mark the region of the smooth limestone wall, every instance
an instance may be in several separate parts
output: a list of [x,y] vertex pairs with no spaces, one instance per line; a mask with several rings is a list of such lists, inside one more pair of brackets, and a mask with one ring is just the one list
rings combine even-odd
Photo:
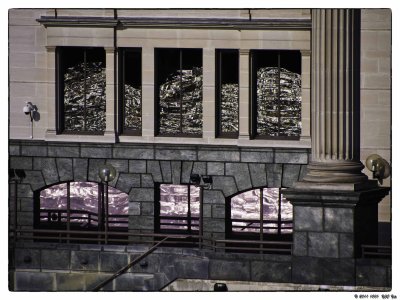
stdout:
[[[361,160],[364,164],[366,158],[371,154],[379,154],[391,164],[391,114],[392,110],[391,101],[391,56],[392,50],[391,13],[391,9],[362,9],[361,14],[361,103],[360,109],[361,125]],[[383,222],[391,222],[391,211],[390,207],[391,195],[387,195],[379,206],[379,220]],[[383,181],[383,186],[391,186],[391,176]],[[364,172],[371,177],[371,172],[365,169]]]

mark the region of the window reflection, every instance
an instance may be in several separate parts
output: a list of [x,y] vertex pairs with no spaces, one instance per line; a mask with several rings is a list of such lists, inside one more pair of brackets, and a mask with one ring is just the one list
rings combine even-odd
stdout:
[[[51,186],[45,189],[40,192],[40,222],[44,224],[58,223],[60,225],[66,224],[68,217],[68,202],[69,200],[70,220],[70,225],[89,228],[98,226],[101,203],[101,187],[98,183],[90,182],[71,182]],[[109,227],[127,227],[128,219],[128,195],[112,187],[109,187]]]
[[255,134],[261,136],[277,137],[282,136],[300,136],[301,132],[301,55],[299,51],[294,51],[290,50],[284,51],[262,50],[252,50],[253,86],[253,94],[256,99],[253,99],[254,103],[253,114],[256,119],[255,126]]
[[[279,234],[282,233],[292,233],[292,219],[293,217],[292,206],[288,200],[281,194],[279,188],[265,188],[261,189],[256,189],[244,192],[231,198],[231,211],[232,231],[240,233],[250,232],[255,233],[260,233],[261,225],[261,208],[262,212],[263,233]],[[260,204],[261,198],[262,196],[262,205]]]
[[200,199],[199,198],[200,189],[199,187],[184,185],[178,185],[160,184],[160,200],[159,202],[160,210],[159,214],[160,218],[160,230],[198,230],[198,223]]
[[105,93],[106,85],[105,62],[105,51],[101,48],[62,47],[58,49],[60,88],[59,90],[60,106],[63,110],[59,112],[63,123],[59,129],[71,132],[101,132],[105,130],[105,117],[106,97]]
[[164,48],[155,50],[156,60],[156,68],[158,107],[158,134],[165,135],[198,136],[202,134],[202,87],[203,83],[202,68],[202,49],[166,49]]

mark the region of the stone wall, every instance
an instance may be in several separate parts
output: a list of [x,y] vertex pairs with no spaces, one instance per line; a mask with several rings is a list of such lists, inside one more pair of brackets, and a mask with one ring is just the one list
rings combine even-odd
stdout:
[[[348,289],[355,286],[391,287],[391,272],[390,261],[365,259],[349,260],[345,267],[353,269],[352,276],[342,276],[337,274],[344,268],[331,259],[317,258],[305,261],[294,260],[291,256],[275,255],[216,253],[203,250],[184,248],[165,248],[161,247],[103,288],[106,291],[158,291],[176,279],[225,280],[278,283],[287,284],[299,282],[306,285],[315,284],[325,284],[348,286]],[[73,245],[45,243],[19,243],[12,254],[11,266],[15,264],[15,268],[10,272],[9,283],[10,290],[23,291],[90,291],[97,285],[146,251],[149,247],[145,245],[116,246],[108,245]],[[304,268],[293,268],[300,264]],[[297,274],[294,269],[300,270]]]
[[[309,157],[309,149],[261,149],[255,148],[158,145],[110,144],[103,145],[91,144],[26,141],[11,140],[9,146],[10,168],[23,169],[27,176],[18,186],[18,227],[27,229],[33,227],[33,192],[54,184],[67,181],[90,181],[99,182],[98,171],[99,166],[105,163],[111,163],[117,170],[117,177],[109,184],[129,195],[129,231],[133,233],[154,233],[154,218],[155,186],[160,183],[173,184],[189,184],[190,174],[212,175],[213,187],[209,190],[204,190],[204,236],[217,239],[225,238],[225,199],[238,193],[258,187],[289,187],[303,176]],[[10,200],[14,199],[13,189],[11,189]],[[14,201],[10,201],[11,209]]]

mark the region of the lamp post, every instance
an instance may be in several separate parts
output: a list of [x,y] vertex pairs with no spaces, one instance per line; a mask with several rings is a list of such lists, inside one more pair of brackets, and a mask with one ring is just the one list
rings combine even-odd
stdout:
[[108,193],[108,183],[113,180],[116,176],[116,172],[115,168],[111,165],[110,164],[106,164],[106,165],[100,167],[99,170],[99,174],[98,174],[102,182],[105,182],[105,192],[106,196],[104,200],[104,195],[102,196],[101,223],[100,221],[101,227],[104,231],[105,237],[105,242],[107,245],[108,241],[108,208],[109,204]]
[[190,183],[195,185],[195,186],[200,188],[199,195],[199,247],[200,249],[202,244],[203,228],[203,190],[204,188],[209,189],[211,189],[212,185],[212,177],[210,176],[195,174],[191,174],[190,177]]
[[9,183],[13,182],[14,184],[14,218],[13,231],[14,245],[16,244],[17,234],[17,222],[18,202],[18,197],[17,192],[18,194],[18,189],[17,184],[22,182],[22,181],[26,176],[25,171],[21,169],[9,169]]

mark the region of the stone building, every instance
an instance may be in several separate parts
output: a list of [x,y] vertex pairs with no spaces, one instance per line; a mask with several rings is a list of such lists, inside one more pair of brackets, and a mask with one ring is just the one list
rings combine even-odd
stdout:
[[[391,247],[390,177],[378,184],[362,164],[369,155],[376,153],[391,163],[391,9],[200,9],[196,10],[84,9],[10,9],[9,14],[9,225],[9,285],[12,290],[48,291],[91,290],[168,236],[157,249],[104,286],[103,290],[159,290],[175,280],[186,280],[190,288],[190,279],[225,282],[235,281],[254,282],[282,283],[281,289],[294,283],[310,289],[318,285],[391,287],[391,262],[385,251]],[[116,168],[116,176],[105,183],[98,175],[104,164]]]

